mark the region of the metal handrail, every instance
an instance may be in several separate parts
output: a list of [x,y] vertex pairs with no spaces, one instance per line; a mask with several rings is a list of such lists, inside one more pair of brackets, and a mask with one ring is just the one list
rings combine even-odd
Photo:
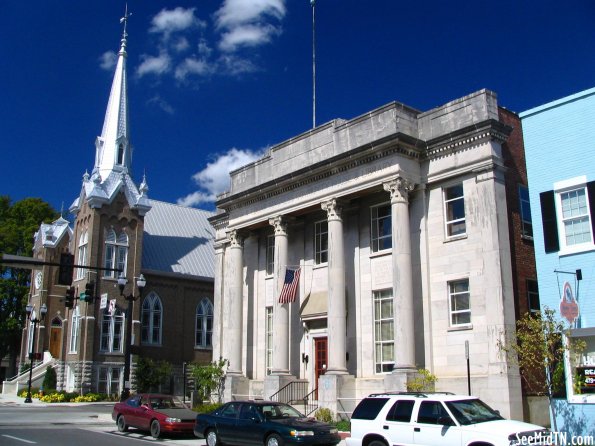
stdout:
[[288,404],[303,405],[305,415],[309,415],[317,409],[318,405],[314,402],[313,395],[315,395],[316,389],[308,393],[308,389],[309,383],[306,381],[292,381],[280,389],[274,394],[270,398],[271,401],[276,401]]

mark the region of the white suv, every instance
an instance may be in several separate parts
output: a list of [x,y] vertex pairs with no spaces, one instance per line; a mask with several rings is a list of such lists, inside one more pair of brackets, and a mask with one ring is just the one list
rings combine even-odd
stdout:
[[476,397],[456,395],[449,393],[431,393],[393,392],[371,395],[360,402],[353,412],[351,420],[351,437],[346,439],[347,446],[439,445],[446,446],[514,446],[551,444],[550,431],[537,425],[505,419]]

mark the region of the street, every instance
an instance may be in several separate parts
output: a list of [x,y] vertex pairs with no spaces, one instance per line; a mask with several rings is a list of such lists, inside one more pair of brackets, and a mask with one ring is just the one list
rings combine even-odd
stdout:
[[148,433],[131,428],[127,433],[118,433],[115,422],[111,419],[112,403],[98,403],[94,404],[60,405],[16,405],[0,404],[0,445],[5,446],[43,445],[50,446],[60,445],[68,446],[73,445],[98,446],[108,444],[117,446],[141,442],[157,442],[175,445],[205,445],[204,440],[200,440],[193,436],[183,437],[168,437],[155,440]]
[[29,444],[44,446],[79,446],[83,444],[87,446],[102,446],[106,444],[117,446],[141,442],[156,442],[174,445],[206,445],[205,441],[192,436],[184,437],[170,437],[153,439],[148,432],[144,432],[133,429],[125,433],[118,433],[115,423],[111,425],[102,424],[98,425],[60,425],[44,426],[40,425],[12,427],[0,426],[0,444],[4,446],[23,446]]

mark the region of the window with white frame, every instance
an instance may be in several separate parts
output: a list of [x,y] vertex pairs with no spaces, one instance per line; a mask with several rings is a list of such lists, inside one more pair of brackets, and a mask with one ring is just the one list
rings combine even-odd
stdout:
[[372,252],[377,252],[390,249],[392,248],[392,223],[391,208],[390,204],[384,204],[371,207],[371,236]]
[[315,264],[322,264],[328,262],[328,221],[324,220],[315,223],[314,227],[315,237]]
[[443,189],[445,214],[446,237],[453,237],[463,235],[466,233],[466,226],[465,209],[463,184],[461,183]]
[[375,369],[376,373],[387,373],[393,371],[395,359],[394,342],[394,325],[393,296],[392,289],[373,291],[374,309],[374,332],[375,354]]
[[161,345],[162,327],[162,305],[159,296],[152,291],[143,301],[141,309],[141,343],[147,345]]
[[118,394],[121,392],[121,380],[123,375],[122,366],[102,366],[98,368],[97,392],[100,393],[109,395]]
[[533,238],[533,233],[531,211],[529,195],[529,191],[527,187],[523,185],[519,185],[519,196],[520,206],[521,228],[521,236],[528,238]]
[[539,298],[538,281],[531,279],[527,279],[526,282],[527,291],[528,309],[530,314],[537,314],[540,310],[540,302]]
[[449,302],[450,326],[453,327],[471,325],[471,319],[470,296],[469,287],[469,283],[468,279],[459,280],[448,282]]
[[203,298],[196,307],[196,313],[195,348],[212,348],[213,315],[213,306],[211,302],[208,298]]
[[585,175],[558,182],[554,184],[554,189],[540,193],[545,253],[559,252],[561,255],[578,253],[595,249],[594,239],[595,221],[592,216],[592,211],[595,207],[595,181],[587,182]]
[[589,209],[587,201],[587,196],[586,189],[583,187],[558,193],[563,231],[563,243],[567,246],[578,245],[587,243],[591,243],[592,239]]
[[271,375],[272,371],[273,363],[273,307],[265,307],[265,346],[266,352],[265,363],[266,375]]
[[[105,239],[105,249],[104,266],[108,269],[118,269],[125,272],[126,270],[128,247],[128,236],[123,232],[118,234],[112,229],[107,231]],[[117,278],[119,274],[115,271],[105,270],[104,277]]]
[[266,275],[274,275],[274,266],[275,244],[275,235],[268,235],[266,238]]
[[123,312],[117,307],[113,315],[110,314],[109,308],[105,308],[102,314],[100,340],[100,351],[105,352],[122,352],[124,323],[125,318]]
[[80,307],[76,306],[71,313],[71,325],[70,338],[69,353],[76,353],[78,350],[80,334],[80,322],[81,318],[79,308]]
[[[77,263],[78,265],[87,266],[88,238],[88,232],[84,231],[79,238],[78,254]],[[76,273],[76,279],[83,279],[85,276],[86,268],[77,268]]]

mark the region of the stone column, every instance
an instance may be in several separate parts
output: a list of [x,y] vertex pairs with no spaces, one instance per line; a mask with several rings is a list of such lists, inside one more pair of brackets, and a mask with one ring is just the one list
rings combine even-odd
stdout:
[[222,316],[224,285],[224,277],[225,271],[224,267],[225,251],[225,246],[221,243],[215,243],[215,262],[214,279],[213,306],[214,310],[213,315],[213,337],[212,341],[213,353],[213,360],[215,361],[224,356],[222,348]]
[[343,222],[341,217],[342,205],[338,200],[334,199],[322,203],[322,208],[327,211],[328,225],[328,305],[327,322],[329,354],[326,374],[347,374],[346,361],[346,307],[345,284],[345,263],[343,229]]
[[287,219],[281,216],[278,216],[269,220],[269,223],[274,227],[275,241],[274,264],[274,278],[276,286],[275,288],[273,312],[273,325],[274,329],[273,338],[273,361],[272,374],[279,375],[289,375],[289,311],[290,303],[279,303],[279,296],[283,287],[288,258],[288,250]]
[[230,244],[228,249],[229,259],[225,276],[227,283],[224,301],[223,317],[227,322],[224,327],[224,338],[223,343],[226,347],[229,362],[228,375],[242,375],[243,317],[243,239],[236,229],[229,233]]
[[414,187],[413,183],[400,176],[384,185],[384,189],[389,192],[391,197],[392,233],[393,287],[395,342],[395,365],[394,372],[398,373],[404,371],[409,372],[415,369],[414,322],[411,249],[408,197],[409,193]]

